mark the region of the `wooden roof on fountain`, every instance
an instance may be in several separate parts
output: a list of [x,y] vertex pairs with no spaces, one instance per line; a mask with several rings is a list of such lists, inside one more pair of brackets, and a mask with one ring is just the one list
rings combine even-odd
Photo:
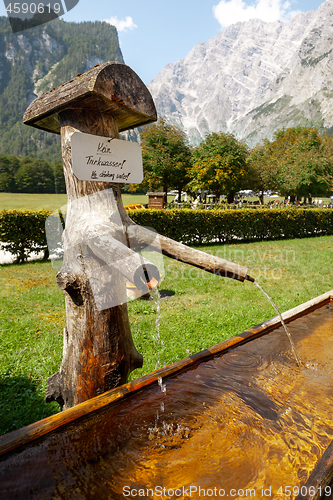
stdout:
[[23,119],[24,123],[49,132],[60,134],[60,124],[59,115],[62,111],[70,109],[79,110],[86,114],[91,110],[99,109],[102,114],[110,114],[117,120],[119,132],[150,123],[157,120],[157,112],[149,90],[135,72],[125,64],[117,62],[107,62],[101,65],[97,65],[89,71],[83,74],[79,74],[73,79],[47,92],[32,102],[25,112]]

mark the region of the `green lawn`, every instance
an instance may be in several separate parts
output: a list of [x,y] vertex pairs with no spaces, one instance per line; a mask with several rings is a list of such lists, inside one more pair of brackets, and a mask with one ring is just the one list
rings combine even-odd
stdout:
[[55,210],[67,203],[67,195],[63,194],[58,195],[54,194],[37,194],[15,193],[0,193],[0,210],[6,209],[9,210],[17,209],[18,210]]
[[[36,194],[14,193],[0,193],[0,211],[4,209],[15,209],[22,210],[26,209],[33,210],[56,210],[67,203],[67,195],[63,194],[58,195],[56,194]],[[122,194],[123,205],[137,203],[146,204],[148,203],[148,199],[147,195],[137,194]],[[265,204],[275,199],[275,198],[264,197]],[[330,198],[323,198],[323,205],[330,202]],[[253,198],[247,198],[248,201],[258,201],[257,197]],[[168,196],[168,202],[172,201],[174,197],[172,196]],[[283,200],[283,198],[279,198],[279,200]]]
[[[8,432],[58,411],[58,404],[44,404],[47,378],[58,370],[62,355],[62,334],[65,322],[64,297],[55,282],[56,272],[49,262],[34,262],[21,265],[0,265],[0,293],[2,309],[0,320],[0,433]],[[243,283],[229,279],[218,277],[164,257],[165,277],[159,288],[174,294],[171,298],[162,300],[160,334],[164,344],[163,348],[157,346],[154,340],[156,313],[156,307],[153,302],[141,300],[131,301],[128,306],[133,337],[137,348],[144,356],[143,370],[136,370],[131,377],[135,378],[155,369],[158,351],[161,362],[170,363],[220,342],[249,328],[275,315],[275,311],[256,287],[250,282]],[[200,249],[249,267],[249,274],[255,277],[276,302],[281,310],[285,311],[333,288],[332,258],[333,254],[333,236],[318,238],[219,246],[207,246]]]
[[[22,210],[26,209],[33,210],[55,210],[67,203],[67,195],[63,194],[37,194],[15,193],[0,193],[0,211],[4,209],[8,210],[13,209]],[[139,195],[133,194],[129,195],[125,194],[122,197],[124,205],[132,203],[137,203],[148,204],[148,197],[145,195]]]

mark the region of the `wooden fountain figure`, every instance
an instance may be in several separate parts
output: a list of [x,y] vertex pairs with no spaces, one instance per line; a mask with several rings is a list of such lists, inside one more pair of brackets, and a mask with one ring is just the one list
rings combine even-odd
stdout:
[[57,401],[62,409],[66,409],[126,382],[131,371],[142,366],[142,356],[137,352],[132,339],[127,311],[126,294],[126,280],[144,291],[157,286],[159,278],[159,270],[135,251],[150,244],[159,246],[163,254],[215,274],[241,280],[252,280],[247,274],[247,268],[191,248],[160,235],[157,243],[150,231],[134,223],[127,214],[122,204],[120,184],[90,180],[80,180],[74,175],[72,165],[71,137],[76,132],[118,139],[119,133],[157,120],[156,110],[150,93],[138,76],[125,64],[109,61],[44,94],[31,103],[24,116],[24,123],[40,129],[61,135],[62,152],[68,202],[66,225],[63,237],[64,247],[64,263],[57,277],[58,286],[64,291],[67,317],[64,333],[63,358],[59,371],[48,379],[46,402]]

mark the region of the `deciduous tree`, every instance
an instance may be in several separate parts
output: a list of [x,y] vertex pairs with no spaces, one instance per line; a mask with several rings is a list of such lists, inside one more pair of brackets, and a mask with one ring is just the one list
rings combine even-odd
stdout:
[[14,156],[8,155],[2,155],[0,158],[0,192],[15,192],[15,172],[19,169],[20,163],[18,158]]
[[193,190],[208,190],[216,194],[217,201],[222,193],[226,194],[229,202],[233,201],[236,192],[244,185],[248,174],[246,160],[248,153],[247,145],[241,141],[237,140],[233,134],[225,133],[211,133],[207,135],[202,143],[194,150],[193,154],[191,174],[192,180],[190,184]]
[[28,157],[21,160],[21,165],[15,176],[16,189],[20,192],[31,193],[50,193],[54,192],[54,176],[49,163],[44,160],[31,158]]
[[248,162],[258,185],[261,181],[263,189],[275,189],[283,196],[299,197],[324,196],[328,194],[333,186],[333,139],[326,134],[321,136],[316,128],[298,126],[291,128],[279,130],[275,132],[273,141],[264,140],[263,144],[253,149],[249,157]]
[[161,189],[167,193],[169,189],[173,188],[178,190],[180,200],[181,192],[190,180],[189,175],[191,152],[186,134],[178,127],[168,122],[163,118],[160,118],[157,123],[148,126],[145,130],[140,133],[143,158],[144,179],[143,184],[148,190],[156,190]]

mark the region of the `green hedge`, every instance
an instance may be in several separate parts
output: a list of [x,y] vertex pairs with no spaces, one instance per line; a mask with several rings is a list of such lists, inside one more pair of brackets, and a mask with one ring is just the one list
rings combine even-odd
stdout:
[[37,252],[44,251],[44,257],[48,257],[48,254],[45,231],[45,221],[51,212],[47,211],[30,211],[8,210],[0,211],[0,248],[13,254],[16,258],[16,263],[25,261],[31,252]]
[[[181,242],[191,245],[215,242],[224,243],[235,241],[247,241],[279,239],[284,238],[288,239],[333,234],[333,209],[305,209],[301,208],[279,209],[241,209],[234,210],[195,210],[191,209],[169,210],[129,210],[127,214],[138,224],[150,227],[159,233]],[[0,213],[0,246],[16,256],[16,262],[24,262],[30,253],[42,251],[48,256],[45,232],[45,221],[51,212],[45,211],[31,211],[5,210]]]
[[333,234],[333,209],[305,209],[301,208],[279,209],[241,209],[234,210],[195,210],[191,209],[169,210],[136,210],[128,211],[129,216],[138,224],[154,228],[159,233],[187,244],[200,244],[214,242],[225,243],[233,241],[248,241],[270,239],[288,239]]

